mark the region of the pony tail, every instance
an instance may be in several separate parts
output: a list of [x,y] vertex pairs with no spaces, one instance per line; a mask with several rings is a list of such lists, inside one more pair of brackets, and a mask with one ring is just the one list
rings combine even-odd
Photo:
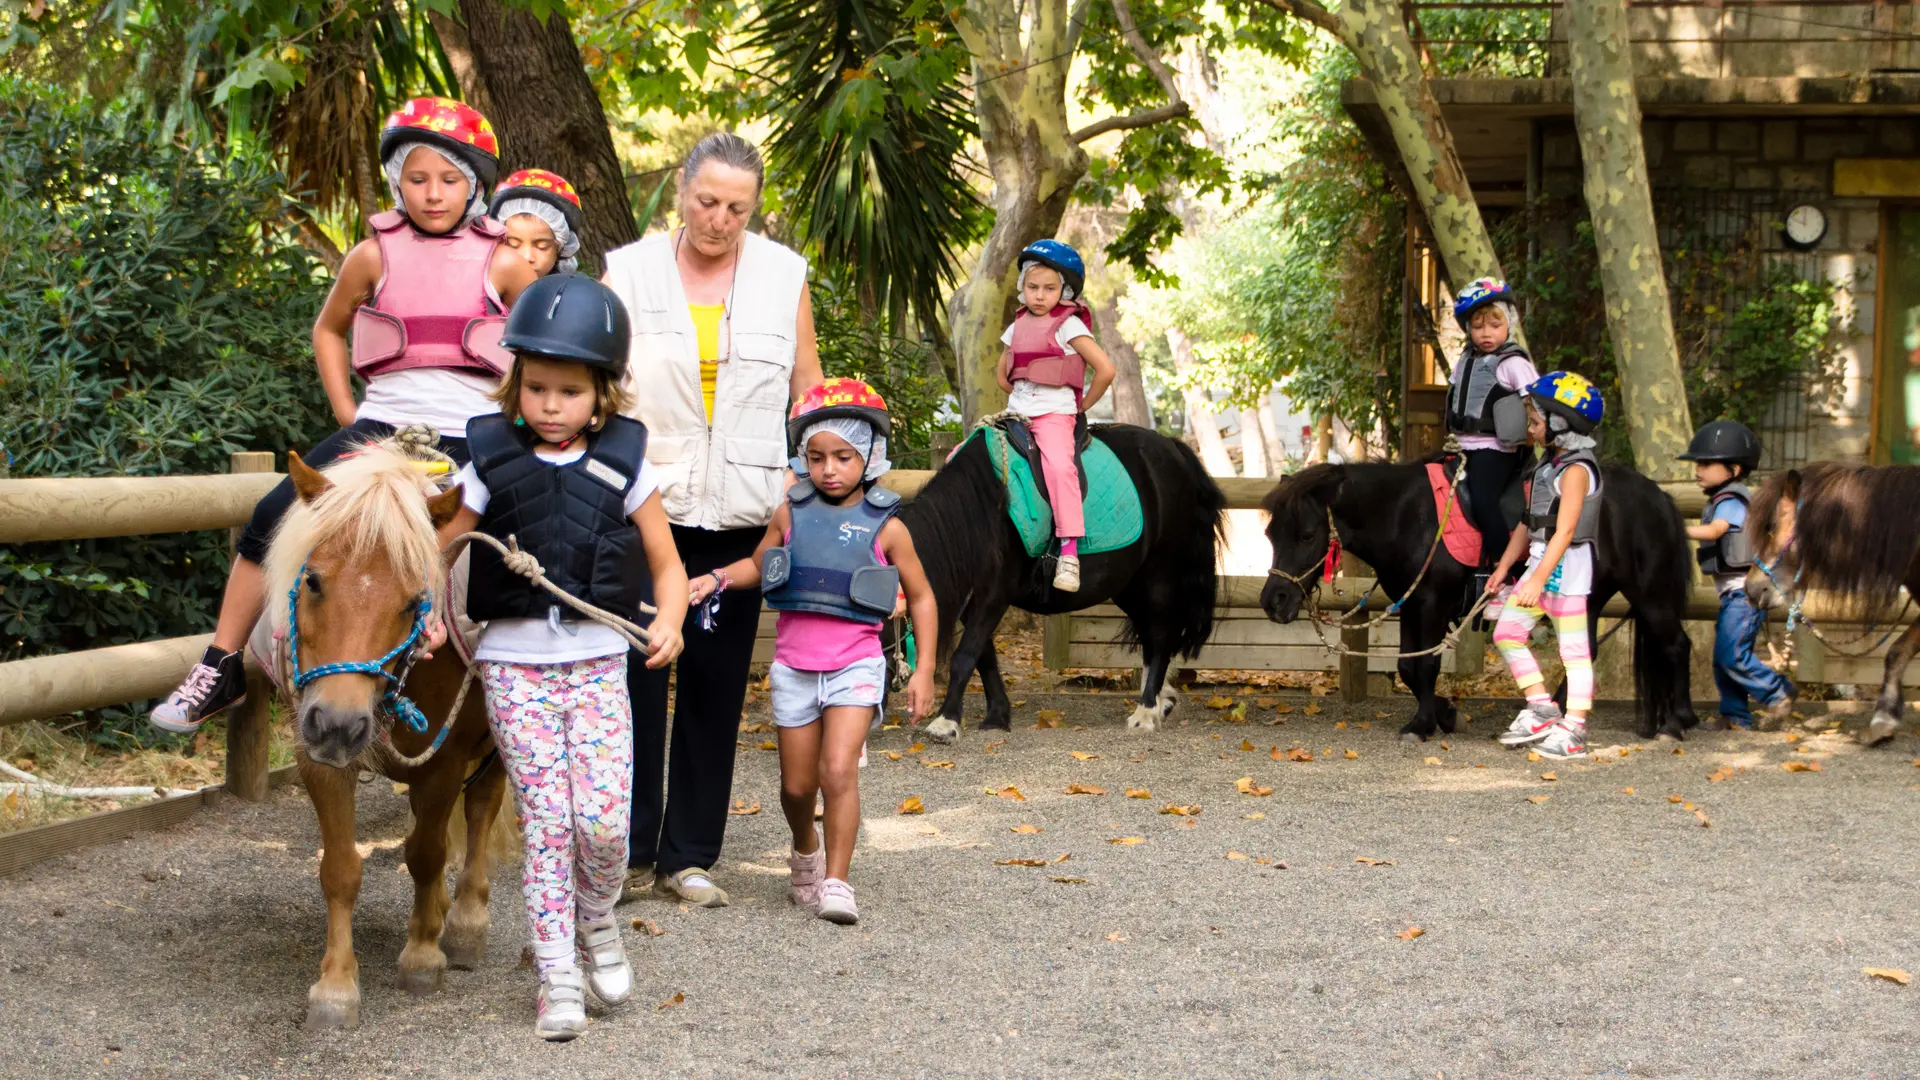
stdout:
[[1226,497],[1206,470],[1198,455],[1183,441],[1169,440],[1187,475],[1186,490],[1173,493],[1175,506],[1169,517],[1165,535],[1190,538],[1191,549],[1178,555],[1176,562],[1183,569],[1172,585],[1177,595],[1194,598],[1171,624],[1159,628],[1167,634],[1171,653],[1189,658],[1197,656],[1212,634],[1217,598],[1217,555],[1226,538]]

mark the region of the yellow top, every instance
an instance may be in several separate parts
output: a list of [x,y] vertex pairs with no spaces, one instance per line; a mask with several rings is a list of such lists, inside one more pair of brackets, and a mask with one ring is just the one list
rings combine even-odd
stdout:
[[725,310],[724,304],[708,305],[688,305],[696,330],[698,352],[700,360],[702,393],[709,425],[712,420],[719,355],[719,329]]

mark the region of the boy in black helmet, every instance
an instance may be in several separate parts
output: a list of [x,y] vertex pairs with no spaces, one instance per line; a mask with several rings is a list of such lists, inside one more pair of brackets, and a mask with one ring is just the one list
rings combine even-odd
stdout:
[[1681,459],[1694,462],[1697,481],[1709,497],[1699,524],[1688,527],[1688,536],[1700,544],[1697,556],[1702,573],[1713,579],[1721,599],[1713,653],[1714,678],[1720,695],[1719,716],[1705,725],[1710,729],[1754,727],[1748,698],[1766,703],[1759,729],[1774,730],[1790,715],[1794,694],[1792,684],[1782,675],[1758,661],[1753,650],[1764,616],[1749,600],[1744,587],[1746,572],[1753,566],[1752,548],[1745,529],[1751,495],[1743,481],[1758,464],[1761,446],[1753,432],[1741,423],[1718,419],[1699,428]]

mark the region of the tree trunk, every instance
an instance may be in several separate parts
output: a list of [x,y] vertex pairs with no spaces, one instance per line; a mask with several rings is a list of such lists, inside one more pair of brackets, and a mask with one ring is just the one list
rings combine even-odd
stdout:
[[1585,197],[1594,231],[1609,328],[1621,382],[1624,410],[1637,468],[1650,477],[1680,479],[1689,471],[1677,457],[1688,445],[1692,430],[1652,205],[1641,133],[1641,113],[1635,96],[1624,0],[1584,0],[1569,6],[1569,58],[1577,128],[1583,159]]
[[1004,408],[1006,398],[994,374],[1002,349],[998,339],[1014,313],[1018,252],[1029,243],[1056,233],[1072,190],[1087,170],[1088,157],[1071,135],[1066,106],[1068,63],[1028,61],[1073,54],[1067,0],[1034,0],[1023,46],[1021,12],[1012,0],[968,0],[952,22],[971,53],[975,103],[983,149],[993,181],[994,222],[974,269],[949,302],[949,334],[955,354],[960,407],[967,426]]
[[1332,440],[1332,416],[1330,412],[1322,412],[1316,417],[1312,447],[1307,456],[1307,465],[1324,464],[1330,455]]
[[1259,410],[1257,406],[1252,408],[1244,408],[1237,411],[1242,453],[1242,475],[1251,478],[1266,478],[1270,473],[1264,440],[1259,423]]
[[1152,412],[1144,387],[1143,369],[1138,354],[1131,344],[1119,331],[1120,314],[1117,303],[1118,294],[1110,294],[1095,311],[1095,334],[1117,369],[1110,391],[1117,422],[1150,428],[1154,427]]
[[580,270],[598,276],[605,251],[639,239],[619,159],[614,149],[601,103],[585,70],[568,23],[560,11],[551,12],[544,24],[524,9],[507,7],[501,0],[459,0],[474,63],[486,87],[492,108],[488,115],[501,138],[503,173],[534,166],[558,172],[571,182],[582,199],[583,221]]
[[1275,476],[1284,474],[1287,457],[1284,443],[1274,413],[1274,396],[1270,394],[1262,398],[1256,411],[1260,433],[1264,443],[1270,474]]
[[[1187,423],[1203,463],[1210,475],[1230,477],[1236,475],[1227,449],[1219,431],[1218,421],[1207,391],[1197,386],[1187,385],[1182,392],[1187,415]],[[1166,331],[1175,369],[1184,375],[1196,366],[1191,340],[1182,328],[1174,327]]]
[[1399,0],[1345,0],[1337,14],[1341,40],[1355,56],[1377,100],[1452,281],[1459,285],[1479,277],[1502,277],[1500,265],[1446,123],[1407,34]]
[[429,9],[427,14],[429,22],[438,39],[456,78],[464,101],[491,119],[495,113],[490,95],[478,69],[466,29],[449,15]]

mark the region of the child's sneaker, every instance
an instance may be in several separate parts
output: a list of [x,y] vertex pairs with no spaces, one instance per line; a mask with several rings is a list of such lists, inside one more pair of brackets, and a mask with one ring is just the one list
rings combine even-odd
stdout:
[[[824,871],[824,847],[820,844],[813,853],[805,855],[790,853],[787,860],[790,871],[790,901],[795,905],[811,913],[819,912]],[[819,844],[817,833],[815,844]]]
[[246,676],[241,652],[227,653],[209,644],[201,661],[192,668],[178,688],[150,712],[150,722],[154,727],[176,734],[190,735],[196,733],[205,721],[243,702],[246,696]]
[[553,971],[542,977],[537,1004],[536,1034],[549,1041],[568,1041],[583,1033],[587,1027],[582,973],[576,966]]
[[1560,721],[1563,715],[1559,707],[1550,701],[1542,704],[1530,704],[1518,713],[1508,730],[1498,735],[1498,741],[1511,748],[1515,748],[1537,742],[1545,738],[1554,725]]
[[1584,723],[1564,720],[1552,725],[1546,736],[1532,748],[1542,757],[1553,760],[1566,760],[1587,758]]
[[609,1006],[616,1006],[625,1002],[632,992],[632,970],[625,952],[617,922],[609,920],[604,923],[591,925],[582,923],[577,929],[577,947],[583,960],[588,986],[596,997]]
[[1077,556],[1062,555],[1057,560],[1056,572],[1052,584],[1055,590],[1070,593],[1080,591],[1080,565]]
[[849,884],[843,880],[835,878],[825,878],[821,885],[818,917],[842,925],[850,925],[859,921],[854,893]]

